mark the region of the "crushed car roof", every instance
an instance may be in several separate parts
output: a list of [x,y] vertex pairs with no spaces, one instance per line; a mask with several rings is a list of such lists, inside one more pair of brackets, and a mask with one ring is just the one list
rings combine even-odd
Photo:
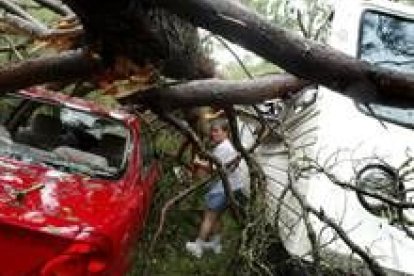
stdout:
[[49,90],[42,87],[32,87],[27,89],[17,91],[16,94],[33,98],[37,98],[45,100],[65,106],[76,109],[94,113],[113,118],[119,120],[126,121],[135,117],[133,115],[121,109],[110,109],[96,103],[92,102],[93,101],[70,96],[65,94]]

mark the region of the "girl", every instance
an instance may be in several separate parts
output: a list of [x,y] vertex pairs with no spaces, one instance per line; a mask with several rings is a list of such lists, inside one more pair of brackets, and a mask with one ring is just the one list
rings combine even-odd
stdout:
[[[228,206],[227,198],[224,191],[222,180],[218,180],[211,183],[208,191],[205,197],[205,209],[203,218],[196,241],[186,243],[186,248],[190,253],[199,258],[201,257],[205,249],[211,249],[217,254],[221,252],[221,239],[220,235],[221,225],[221,216]],[[229,128],[226,119],[217,119],[211,122],[210,134],[212,142],[216,145],[212,152],[224,165],[232,163],[237,158],[238,154],[229,140]],[[236,169],[226,171],[230,185],[230,187],[236,199],[243,197],[242,190],[243,187],[239,165]],[[213,167],[208,163],[197,159],[193,162],[198,166],[208,171]]]

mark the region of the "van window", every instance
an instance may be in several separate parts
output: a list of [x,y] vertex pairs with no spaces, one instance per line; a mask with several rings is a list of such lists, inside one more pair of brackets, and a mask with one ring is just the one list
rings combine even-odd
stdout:
[[[374,11],[367,11],[362,15],[359,44],[359,58],[380,66],[391,69],[406,72],[414,72],[414,21],[399,17]],[[371,111],[366,107],[359,105],[361,111],[369,115],[374,115],[382,119],[408,127],[414,128],[414,109],[391,106],[386,106],[379,104],[369,104]]]

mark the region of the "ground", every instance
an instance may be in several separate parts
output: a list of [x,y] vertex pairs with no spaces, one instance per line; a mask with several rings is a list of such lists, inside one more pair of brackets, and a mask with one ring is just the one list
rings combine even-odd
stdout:
[[143,275],[145,271],[147,275],[164,275],[168,276],[195,275],[211,276],[228,275],[228,268],[237,247],[237,238],[240,230],[229,214],[224,215],[223,220],[224,224],[223,231],[223,252],[217,255],[211,252],[206,253],[200,260],[196,258],[185,251],[185,244],[187,240],[192,240],[196,237],[202,213],[201,209],[202,205],[199,199],[202,198],[202,194],[195,194],[187,202],[183,202],[168,214],[168,218],[166,222],[167,227],[163,233],[161,238],[156,247],[152,256],[143,256],[147,250],[139,250],[143,247],[148,246],[148,241],[152,236],[154,232],[154,226],[158,223],[158,218],[154,216],[150,218],[149,224],[144,235],[143,240],[137,246],[138,255],[131,271],[129,275]]

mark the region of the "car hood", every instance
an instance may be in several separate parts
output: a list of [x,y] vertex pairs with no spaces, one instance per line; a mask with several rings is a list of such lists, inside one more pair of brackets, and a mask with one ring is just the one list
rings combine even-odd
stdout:
[[48,232],[71,236],[86,230],[103,228],[112,221],[110,216],[115,216],[118,208],[122,208],[122,180],[118,181],[95,179],[86,176],[64,173],[52,168],[45,166],[29,164],[23,162],[0,158],[0,222],[21,225],[25,227],[38,229]]

